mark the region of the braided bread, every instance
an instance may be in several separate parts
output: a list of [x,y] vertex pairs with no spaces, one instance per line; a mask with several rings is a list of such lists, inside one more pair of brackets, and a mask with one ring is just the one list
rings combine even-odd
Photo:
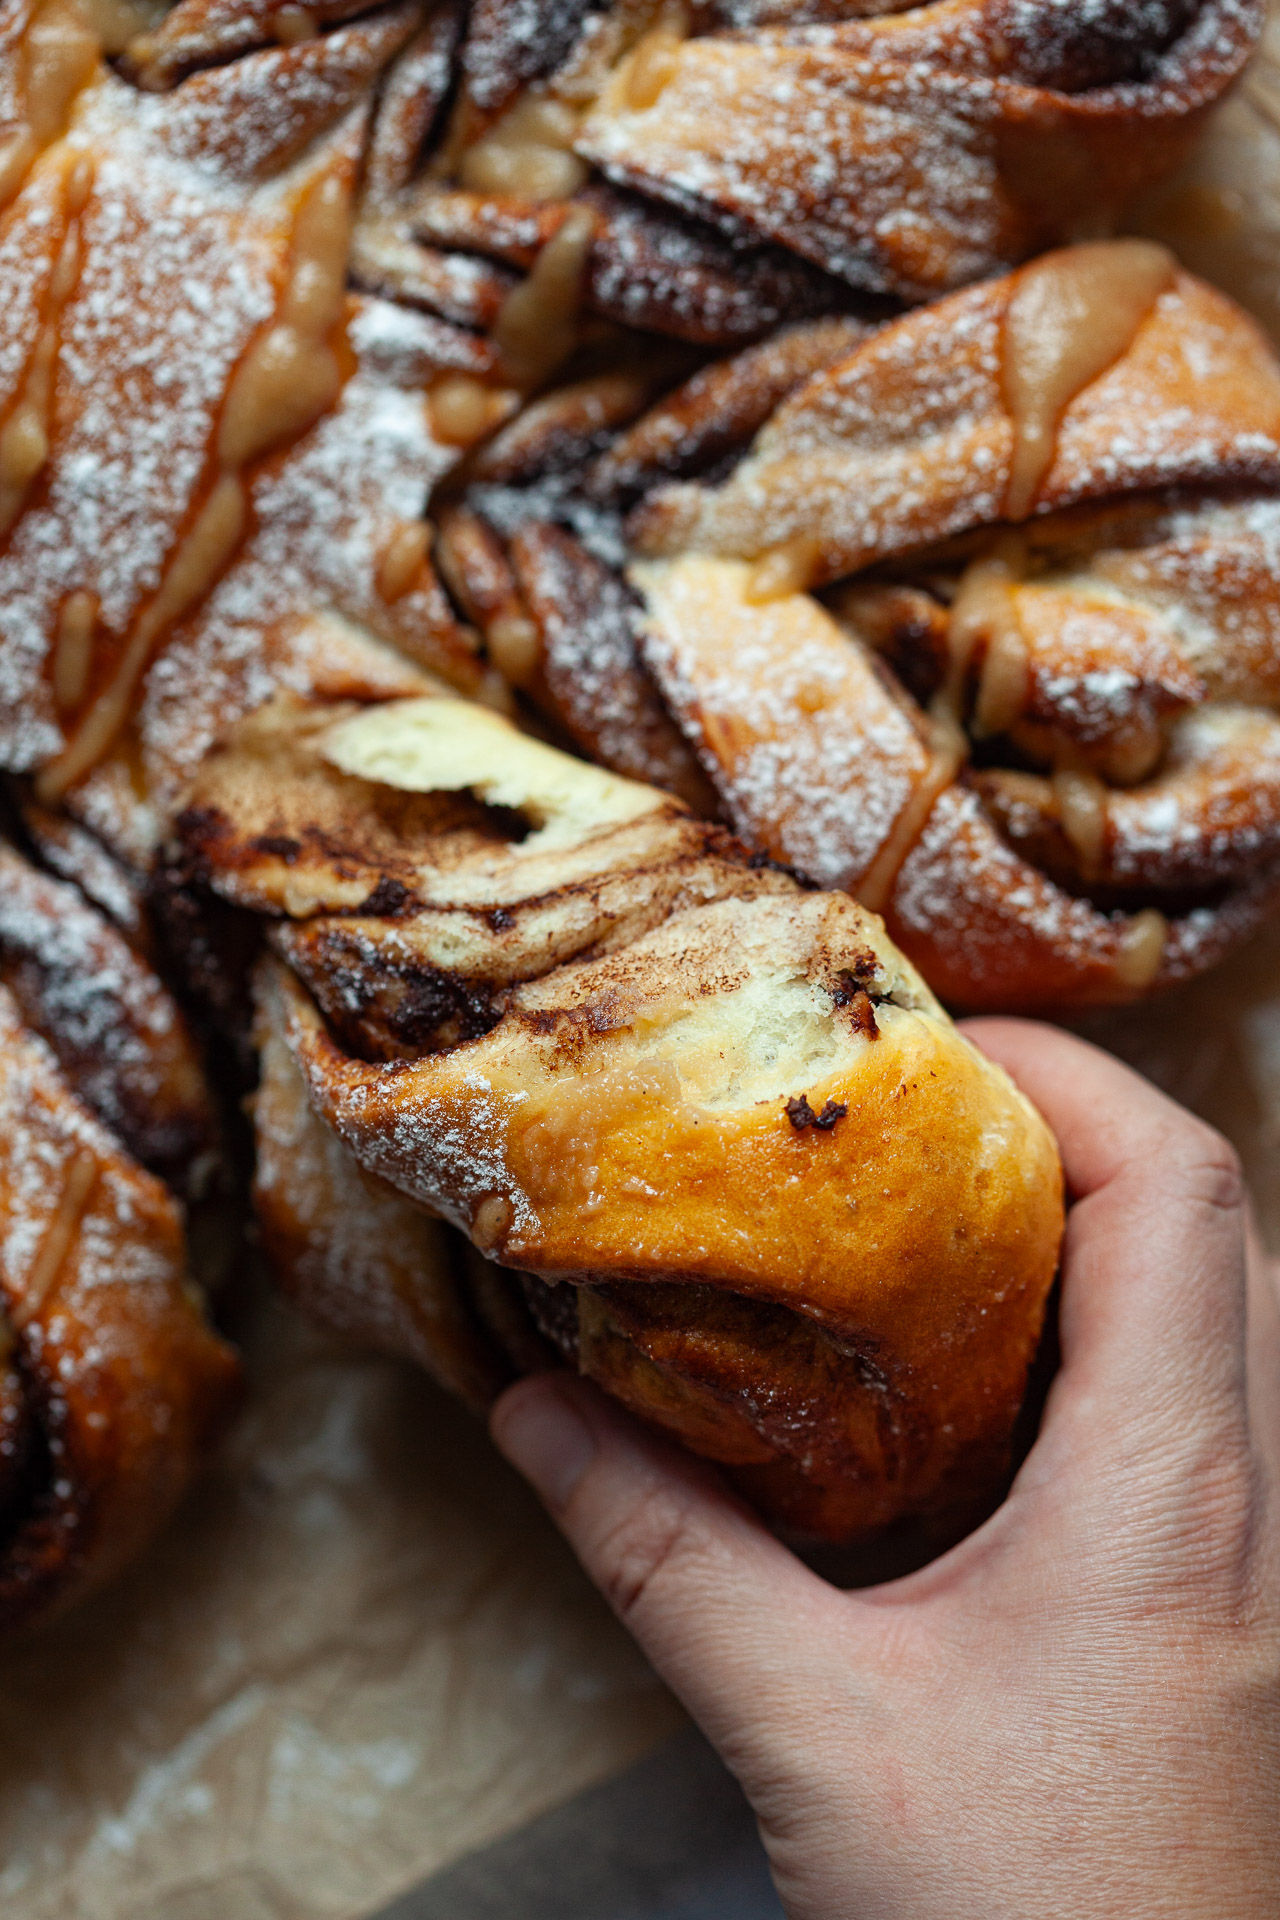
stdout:
[[[612,682],[679,729],[737,831],[771,855],[885,913],[893,936],[949,1001],[973,1008],[1045,1007],[1124,999],[1200,972],[1247,935],[1280,894],[1280,611],[1275,590],[1280,469],[1280,369],[1252,321],[1149,242],[1114,242],[1068,250],[888,325],[782,400],[727,478],[671,482],[665,427],[688,413],[687,394],[659,404],[585,471],[581,491],[604,501],[640,497],[627,522],[632,559],[624,583],[529,498],[504,548],[516,601],[538,630],[526,687],[599,757],[610,759],[609,706],[581,673],[564,692],[571,615],[626,667]],[[674,785],[655,757],[648,775]]]
[[[661,792],[610,776],[521,736],[497,715],[437,698],[358,709],[265,707],[205,760],[178,822],[181,879],[265,918],[278,962],[260,986],[260,1026],[303,1078],[311,1104],[376,1184],[365,1190],[385,1209],[390,1188],[460,1227],[489,1258],[539,1276],[529,1288],[541,1328],[614,1394],[737,1471],[773,1520],[808,1534],[846,1540],[905,1513],[937,1513],[987,1496],[998,1481],[1055,1265],[1061,1218],[1060,1172],[1047,1130],[1007,1080],[960,1038],[876,922],[844,895],[807,893]],[[362,1320],[405,1318],[405,1286],[377,1254],[360,1262]],[[457,1299],[434,1346],[438,1371],[458,1370]],[[276,1064],[258,1120],[270,1134],[289,1095]]]
[[[1170,162],[1249,55],[1260,10],[1249,0],[1064,8],[1047,0],[960,0],[914,8],[820,0],[471,1],[187,0],[143,20],[128,0],[11,0],[0,27],[0,749],[37,872],[0,851],[3,1097],[31,1102],[54,1181],[29,1215],[20,1138],[7,1200],[34,1264],[3,1267],[12,1348],[0,1377],[0,1497],[18,1557],[11,1617],[98,1577],[173,1499],[227,1397],[231,1362],[183,1303],[180,1219],[164,1185],[191,1194],[216,1129],[189,1036],[154,974],[153,875],[192,984],[245,1045],[252,953],[259,1055],[257,1209],[285,1284],[342,1333],[411,1354],[472,1404],[555,1351],[731,1469],[781,1525],[842,1540],[906,1513],[954,1512],[997,1484],[1053,1269],[1062,1208],[1056,1158],[1037,1117],[961,1040],[854,893],[878,906],[950,998],[980,1004],[1113,997],[1206,965],[1271,901],[1277,822],[1269,669],[1273,369],[1234,311],[1149,248],[1046,262],[886,326],[887,304],[935,296],[1100,220]],[[624,781],[563,758],[441,692],[532,703]],[[87,1358],[120,1335],[108,1437]],[[837,891],[814,893],[707,821],[718,808],[761,849]],[[150,1290],[90,1286],[102,1246]],[[462,1230],[487,1259],[459,1265],[433,1212]],[[40,1369],[53,1356],[77,1387],[64,1406]],[[1169,803],[1192,829],[1153,847]]]
[[188,1273],[181,1212],[171,1192],[134,1154],[193,1189],[215,1140],[211,1109],[182,1017],[160,983],[120,935],[69,886],[35,871],[9,846],[0,844],[0,1484],[0,1632],[64,1606],[105,1578],[143,1545],[167,1516],[231,1409],[239,1374],[230,1349],[205,1325]]
[[[614,320],[704,343],[727,344],[834,302],[837,283],[912,300],[929,297],[1018,260],[1080,227],[1106,225],[1137,189],[1177,160],[1206,111],[1241,69],[1261,29],[1261,7],[1246,0],[1062,8],[1052,0],[954,0],[922,6],[733,0],[547,0],[519,7],[481,0],[436,9],[391,79],[357,251],[357,271],[378,289],[412,297],[469,325],[494,326],[515,360],[553,356],[557,294],[577,283],[590,309]],[[143,66],[148,77],[174,70],[189,0]],[[533,269],[532,282],[516,290],[510,268]],[[545,326],[521,325],[537,310]]]

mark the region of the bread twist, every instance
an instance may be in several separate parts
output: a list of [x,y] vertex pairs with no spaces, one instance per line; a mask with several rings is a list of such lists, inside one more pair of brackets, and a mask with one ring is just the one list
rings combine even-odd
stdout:
[[70,887],[35,871],[9,845],[0,845],[0,1632],[24,1625],[79,1597],[130,1558],[164,1521],[223,1424],[235,1398],[238,1370],[232,1352],[206,1325],[187,1268],[182,1212],[172,1192],[133,1157],[135,1152],[190,1188],[204,1177],[215,1138],[211,1109],[182,1017],[159,981],[119,934]]
[[[46,877],[24,878],[43,935],[8,934],[5,1085],[41,1112],[57,1167],[32,1266],[5,1270],[17,1366],[0,1387],[5,1502],[18,1539],[64,1413],[38,1368],[80,1308],[105,1233],[155,1281],[122,1303],[121,1421],[173,1394],[171,1447],[138,1441],[136,1477],[71,1479],[49,1568],[106,1566],[174,1493],[225,1395],[227,1357],[179,1305],[178,1217],[125,1144],[178,1178],[207,1122],[198,1075],[146,964],[148,876],[181,807],[168,903],[194,974],[233,1012],[239,985],[225,940],[269,928],[275,960],[258,973],[260,1213],[292,1287],[340,1328],[414,1355],[475,1404],[549,1346],[737,1472],[775,1519],[831,1539],[973,1499],[997,1481],[1053,1270],[1061,1202],[1053,1147],[1025,1103],[954,1034],[916,975],[847,893],[811,893],[699,817],[721,803],[766,851],[886,907],[949,994],[982,1002],[1109,995],[1205,962],[1270,896],[1239,766],[1267,740],[1268,698],[1169,639],[1157,578],[1185,608],[1171,553],[1220,515],[1258,535],[1257,499],[1202,503],[1191,488],[1271,485],[1270,371],[1233,313],[1151,251],[1128,257],[1113,362],[1144,369],[1138,399],[1093,409],[1105,362],[1046,412],[1031,389],[1064,381],[1062,267],[1038,267],[876,333],[868,292],[911,300],[967,281],[1110,209],[1169,159],[1248,54],[1259,10],[1244,0],[1076,10],[1011,0],[925,6],[461,4],[183,0],[144,34],[90,24],[74,0],[15,0],[0,25],[0,748],[33,846],[114,917],[85,947],[129,992],[86,1025],[47,933],[90,912]],[[1133,866],[1150,822],[1099,812],[1098,781],[1138,803],[1151,771],[1232,819],[1234,865]],[[596,757],[684,796],[689,806],[543,751],[439,690],[503,699],[496,667]],[[1011,644],[1023,596],[1046,636],[1077,622],[1079,596],[1135,610],[1136,640],[1117,613],[1064,697],[1060,645]],[[1137,687],[1121,718],[1080,719],[1078,688],[1123,663]],[[430,1209],[525,1279],[452,1271]],[[1017,753],[958,780],[961,721]],[[729,682],[697,643],[728,624],[751,642]],[[728,459],[759,429],[756,452],[721,485],[654,486]],[[993,523],[1035,517],[1052,544],[987,551]],[[433,565],[427,494],[450,476],[455,489]],[[770,786],[740,766],[760,744],[791,762]],[[612,508],[640,496],[628,552],[610,546]],[[881,673],[876,648],[936,712],[927,722]],[[706,349],[747,342],[746,358],[705,366]],[[812,597],[858,572],[856,602]],[[103,1033],[136,1041],[101,1069]],[[851,379],[872,424],[848,426]]]
[[[670,798],[542,747],[479,707],[437,698],[358,711],[270,706],[207,758],[178,822],[180,879],[264,918],[280,962],[261,985],[260,1027],[301,1073],[312,1105],[374,1181],[369,1206],[395,1191],[461,1228],[489,1258],[540,1277],[531,1294],[541,1327],[621,1399],[734,1468],[774,1521],[813,1535],[846,1540],[905,1513],[940,1512],[983,1498],[998,1481],[1055,1265],[1061,1218],[1060,1172],[1047,1130],[1006,1079],[959,1036],[875,921],[844,895],[806,892]],[[369,1255],[351,1311],[364,1324],[414,1321],[417,1349],[434,1338],[436,1371],[457,1376],[463,1311],[433,1283],[407,1298],[401,1262]],[[269,1221],[303,1217],[282,1152],[267,1138]],[[274,1062],[259,1120],[270,1136],[295,1098]],[[325,1276],[294,1268],[294,1283],[316,1299]]]
[[[541,519],[538,495],[502,501],[512,601],[539,636],[524,686],[600,757],[612,758],[604,676],[565,672],[584,639],[617,662],[608,695],[677,725],[737,831],[773,856],[885,913],[893,935],[949,1001],[971,1007],[1057,1006],[1121,999],[1201,972],[1250,931],[1280,893],[1280,609],[1275,590],[1280,469],[1280,370],[1255,325],[1149,242],[1115,242],[1072,249],[889,324],[783,399],[725,479],[668,481],[682,448],[665,430],[690,417],[690,388],[657,406],[587,470],[581,492],[602,501],[634,498],[626,582],[577,546],[569,527]],[[682,446],[695,470],[723,412],[711,394]]]

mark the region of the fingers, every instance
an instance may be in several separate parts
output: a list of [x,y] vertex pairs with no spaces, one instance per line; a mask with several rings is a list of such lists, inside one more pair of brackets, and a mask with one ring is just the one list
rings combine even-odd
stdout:
[[654,1664],[732,1764],[763,1730],[787,1720],[808,1679],[819,1686],[831,1623],[842,1599],[807,1570],[725,1489],[711,1469],[644,1430],[585,1380],[559,1373],[538,1375],[511,1387],[494,1408],[491,1427],[497,1446],[536,1488],[593,1579]]
[[1215,1406],[1233,1416],[1243,1407],[1245,1262],[1243,1185],[1234,1152],[1220,1136],[1110,1056],[1056,1029],[1022,1021],[983,1020],[966,1023],[967,1035],[1007,1069],[1044,1115],[1060,1142],[1069,1190],[1074,1197],[1064,1248],[1062,1327],[1064,1365],[1082,1392],[1104,1391],[1148,1421],[1157,1410],[1174,1420],[1194,1407]]

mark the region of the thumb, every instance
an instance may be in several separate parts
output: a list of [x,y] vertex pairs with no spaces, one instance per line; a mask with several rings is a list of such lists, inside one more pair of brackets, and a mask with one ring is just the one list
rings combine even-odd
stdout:
[[517,1383],[498,1401],[490,1421],[495,1444],[536,1489],[592,1578],[663,1677],[750,1789],[750,1751],[769,1727],[781,1734],[811,1684],[817,1689],[830,1659],[831,1629],[843,1598],[804,1567],[725,1486],[713,1470],[642,1427],[590,1383],[568,1374],[544,1373]]

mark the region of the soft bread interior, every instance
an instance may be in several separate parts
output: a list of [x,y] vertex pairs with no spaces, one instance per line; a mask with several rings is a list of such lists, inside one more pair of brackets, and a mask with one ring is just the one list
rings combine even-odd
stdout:
[[468,790],[483,802],[521,812],[535,830],[518,848],[526,858],[576,844],[602,828],[631,820],[662,808],[666,798],[654,789],[618,777],[526,736],[493,710],[469,703],[426,698],[386,703],[338,723],[320,744],[323,757],[343,772],[405,791],[426,793]]

